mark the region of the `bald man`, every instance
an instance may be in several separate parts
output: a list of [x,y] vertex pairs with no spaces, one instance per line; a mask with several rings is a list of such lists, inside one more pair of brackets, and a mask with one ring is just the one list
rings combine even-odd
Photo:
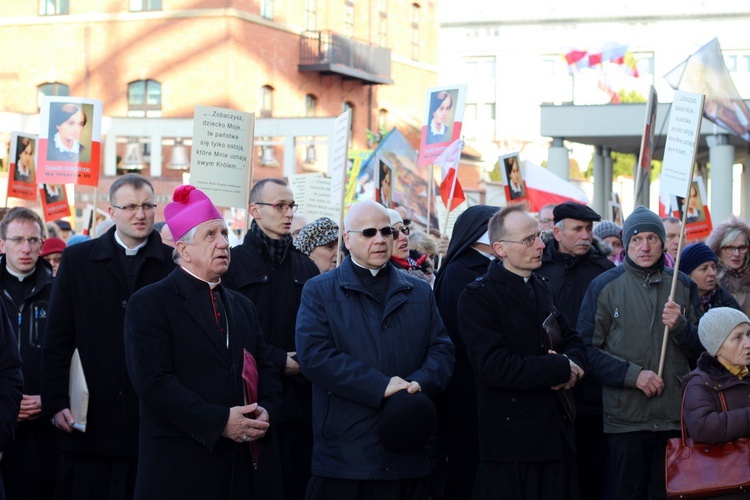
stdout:
[[432,399],[446,387],[454,365],[454,349],[437,309],[430,286],[424,281],[396,270],[389,261],[394,233],[388,212],[379,203],[364,201],[352,207],[346,216],[344,240],[350,254],[338,268],[309,280],[305,286],[297,319],[296,342],[299,361],[303,373],[313,384],[313,431],[314,439],[312,477],[307,490],[306,499],[346,498],[391,499],[396,498],[427,499],[429,467],[427,439],[437,421]]

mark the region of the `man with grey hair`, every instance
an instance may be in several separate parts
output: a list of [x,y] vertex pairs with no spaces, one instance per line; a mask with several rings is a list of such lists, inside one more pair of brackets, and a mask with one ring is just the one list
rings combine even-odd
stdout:
[[176,244],[174,256],[179,266],[166,278],[135,293],[128,308],[125,320],[125,346],[128,372],[141,402],[141,443],[135,496],[139,499],[192,498],[258,499],[253,494],[254,465],[258,464],[257,441],[265,436],[270,424],[270,416],[278,414],[281,401],[281,386],[277,371],[272,365],[251,302],[238,293],[224,288],[220,279],[229,266],[230,257],[227,226],[218,210],[203,192],[189,185],[177,187],[173,201],[165,209],[165,218]]
[[[153,228],[156,209],[153,186],[145,176],[130,173],[117,178],[111,185],[109,215],[116,224],[101,237],[66,248],[54,280],[42,357],[42,403],[46,412],[53,415],[52,423],[59,430],[61,455],[56,498],[85,499],[108,498],[116,494],[120,498],[132,498],[137,466],[138,446],[138,400],[126,371],[123,334],[123,324],[128,301],[135,291],[167,276],[174,267],[170,247],[164,245]],[[77,348],[89,390],[86,432],[80,432],[79,417],[71,412],[69,389],[71,358]]]

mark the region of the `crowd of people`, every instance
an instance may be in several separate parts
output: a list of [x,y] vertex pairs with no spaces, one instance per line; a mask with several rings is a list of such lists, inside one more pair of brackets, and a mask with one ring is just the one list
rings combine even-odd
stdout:
[[64,220],[50,226],[27,207],[7,210],[0,224],[0,429],[2,492],[8,499],[161,499],[166,498],[299,499],[665,499],[664,456],[667,440],[679,435],[683,394],[686,428],[697,441],[720,442],[750,435],[746,378],[750,362],[749,225],[735,216],[718,226],[706,241],[680,246],[681,223],[638,206],[620,226],[578,202],[549,205],[532,215],[524,204],[471,206],[457,218],[450,240],[416,230],[406,208],[388,209],[371,200],[352,205],[343,221],[303,218],[287,181],[271,178],[256,182],[249,195],[250,229],[232,246],[233,235],[211,199],[193,186],[179,186],[157,224],[154,187],[140,174],[118,176],[109,191],[109,221],[80,242]]

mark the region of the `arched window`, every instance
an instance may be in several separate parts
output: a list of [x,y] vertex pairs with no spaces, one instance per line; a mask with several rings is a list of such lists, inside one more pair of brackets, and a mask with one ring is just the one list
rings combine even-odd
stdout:
[[58,15],[63,15],[69,13],[69,0],[39,0],[39,13],[41,16]]
[[378,132],[388,131],[388,111],[385,109],[379,109],[378,114]]
[[54,82],[50,83],[46,83],[38,86],[38,108],[40,103],[43,96],[69,96],[69,86],[65,84],[58,82]]
[[138,80],[128,84],[128,116],[133,117],[161,117],[162,101],[161,83],[154,80]]

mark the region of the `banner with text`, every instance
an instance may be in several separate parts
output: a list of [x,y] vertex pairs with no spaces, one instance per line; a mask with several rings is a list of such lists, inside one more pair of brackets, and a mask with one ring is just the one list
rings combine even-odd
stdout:
[[693,169],[695,153],[699,136],[702,117],[702,112],[705,96],[701,94],[695,94],[676,90],[671,108],[666,141],[661,178],[661,190],[667,193],[684,197],[687,193]]

